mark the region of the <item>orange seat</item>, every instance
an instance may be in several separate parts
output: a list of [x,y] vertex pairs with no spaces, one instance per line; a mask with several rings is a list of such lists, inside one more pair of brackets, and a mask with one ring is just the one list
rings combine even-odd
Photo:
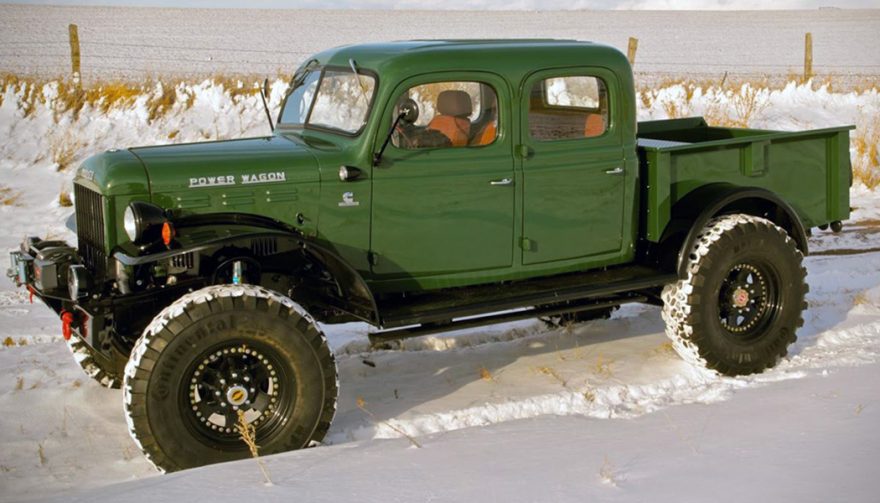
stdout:
[[465,118],[456,117],[449,115],[438,115],[431,120],[427,127],[430,130],[435,130],[441,133],[449,139],[453,147],[464,146],[468,144],[470,126],[470,122]]
[[605,119],[604,119],[603,115],[597,114],[589,114],[586,119],[584,133],[584,137],[594,137],[602,135],[606,129]]
[[496,136],[497,132],[497,127],[494,121],[487,124],[484,128],[481,133],[477,134],[473,140],[472,139],[471,145],[476,146],[481,146],[491,144],[494,140]]
[[427,129],[439,131],[449,139],[453,147],[467,146],[470,138],[470,122],[468,118],[472,112],[472,104],[470,95],[466,91],[456,90],[445,90],[438,95],[437,108],[438,114],[428,124]]

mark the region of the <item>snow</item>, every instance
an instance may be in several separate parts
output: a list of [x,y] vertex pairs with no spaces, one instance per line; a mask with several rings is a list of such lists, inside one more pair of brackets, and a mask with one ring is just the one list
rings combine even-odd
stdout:
[[[130,439],[122,411],[122,391],[103,389],[82,374],[60,337],[58,317],[3,278],[0,284],[0,383],[0,501],[54,498],[89,501],[200,499],[337,501],[602,500],[621,501],[735,500],[806,501],[873,501],[880,484],[872,470],[880,456],[880,279],[880,194],[857,184],[852,191],[853,216],[840,234],[815,230],[807,260],[810,307],[788,358],[761,376],[725,378],[687,365],[671,350],[657,307],[626,305],[609,319],[555,329],[535,320],[411,339],[385,350],[371,350],[362,323],[323,327],[338,360],[341,387],[338,412],[324,446],[265,458],[274,485],[263,487],[258,467],[250,460],[159,476]],[[26,233],[74,239],[64,225],[72,210],[58,205],[58,192],[69,189],[73,168],[58,172],[49,153],[61,140],[80,146],[80,156],[115,147],[268,134],[259,97],[232,96],[221,84],[207,80],[176,87],[177,94],[193,97],[191,106],[178,105],[149,122],[148,94],[105,113],[88,106],[77,116],[55,113],[53,83],[40,90],[49,99],[24,118],[21,91],[0,89],[0,184],[22,194],[18,205],[0,206],[0,248],[12,250]],[[737,120],[743,97],[756,96],[762,106],[749,119],[754,127],[797,129],[872,123],[880,113],[878,91],[839,92],[817,85],[790,85],[782,89],[695,89],[677,84],[658,89],[649,106],[640,98],[639,119],[666,118],[673,102],[683,114],[710,112]],[[287,83],[281,78],[272,84],[272,106],[277,108]],[[415,448],[401,433],[415,437],[424,448]]]
[[733,399],[714,404],[694,403],[631,419],[599,419],[581,416],[547,416],[420,437],[423,448],[415,448],[405,439],[371,440],[283,454],[264,459],[274,485],[264,486],[256,463],[247,460],[111,486],[77,495],[64,495],[64,501],[155,501],[158,496],[169,501],[186,501],[195,497],[207,501],[430,501],[828,501],[873,502],[880,485],[874,473],[878,447],[876,425],[880,419],[880,397],[875,386],[880,378],[880,366],[872,365],[831,371],[742,390]]

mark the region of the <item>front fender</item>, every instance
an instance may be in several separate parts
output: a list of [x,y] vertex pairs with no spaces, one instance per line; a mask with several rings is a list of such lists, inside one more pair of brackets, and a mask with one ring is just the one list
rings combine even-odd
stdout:
[[[215,237],[196,243],[191,242],[178,248],[137,256],[132,256],[118,250],[113,256],[123,266],[129,268],[173,261],[175,257],[184,257],[190,254],[211,255],[215,252],[226,248],[245,249],[252,249],[255,243],[263,243],[268,239],[274,240],[278,250],[294,251],[298,250],[323,266],[339,287],[339,298],[323,299],[328,306],[341,310],[370,323],[378,324],[379,314],[375,298],[362,276],[350,265],[331,249],[303,235],[278,229],[259,229]],[[198,234],[189,229],[188,235]]]

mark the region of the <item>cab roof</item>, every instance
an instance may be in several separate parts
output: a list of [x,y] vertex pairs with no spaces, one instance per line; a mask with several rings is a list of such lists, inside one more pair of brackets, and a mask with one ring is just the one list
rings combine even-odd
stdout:
[[618,71],[630,71],[629,64],[624,55],[615,48],[597,43],[573,40],[543,39],[464,39],[460,40],[419,40],[373,43],[343,46],[324,51],[314,56],[321,65],[348,67],[350,58],[354,60],[359,68],[374,71],[383,76],[393,76],[397,71],[410,75],[434,71],[490,71],[502,74],[522,74],[545,68],[576,66],[602,66]]

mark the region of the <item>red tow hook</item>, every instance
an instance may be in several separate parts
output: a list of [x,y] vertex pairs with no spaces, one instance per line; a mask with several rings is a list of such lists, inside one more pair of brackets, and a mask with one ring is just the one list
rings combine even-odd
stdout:
[[33,304],[34,300],[35,291],[31,285],[27,285],[27,289],[29,293],[29,300],[30,304]]
[[74,321],[74,314],[70,312],[66,311],[62,311],[61,317],[62,323],[62,334],[65,341],[69,340],[72,334],[72,330],[71,326]]

